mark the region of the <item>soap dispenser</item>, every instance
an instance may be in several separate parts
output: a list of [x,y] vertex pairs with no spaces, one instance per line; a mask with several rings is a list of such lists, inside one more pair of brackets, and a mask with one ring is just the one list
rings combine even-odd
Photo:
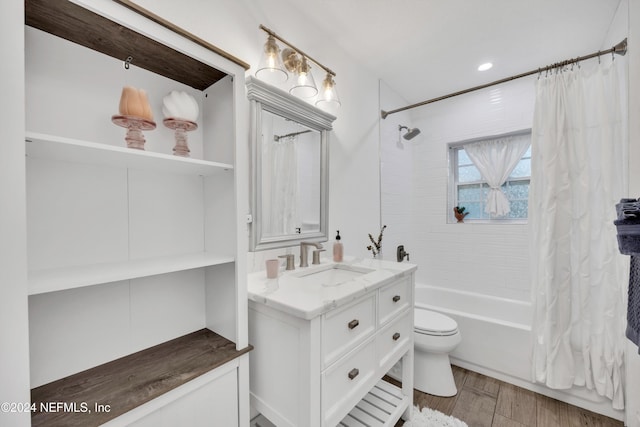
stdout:
[[343,245],[341,242],[341,237],[339,233],[339,230],[337,230],[336,240],[333,246],[333,261],[336,262],[342,262],[343,260]]

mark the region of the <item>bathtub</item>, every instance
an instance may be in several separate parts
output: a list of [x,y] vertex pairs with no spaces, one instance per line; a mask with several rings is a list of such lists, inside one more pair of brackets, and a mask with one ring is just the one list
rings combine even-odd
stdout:
[[456,321],[462,337],[461,343],[450,355],[451,364],[456,365],[586,409],[620,420],[624,418],[624,413],[612,409],[608,400],[587,389],[575,387],[568,390],[552,390],[543,385],[531,382],[531,350],[533,307],[530,302],[509,299],[421,284],[415,284],[415,306],[447,315]]
[[415,290],[415,306],[442,313],[454,319],[457,323],[462,336],[462,342],[450,355],[452,363],[481,373],[506,380],[510,378],[530,381],[532,303],[527,302],[426,285],[417,284]]

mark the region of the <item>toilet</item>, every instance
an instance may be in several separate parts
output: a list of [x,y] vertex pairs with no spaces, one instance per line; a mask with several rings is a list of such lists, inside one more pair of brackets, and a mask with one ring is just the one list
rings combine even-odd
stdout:
[[418,307],[414,307],[414,388],[422,392],[438,396],[449,397],[458,394],[455,384],[449,359],[449,353],[455,349],[461,341],[461,337],[456,321],[445,315]]

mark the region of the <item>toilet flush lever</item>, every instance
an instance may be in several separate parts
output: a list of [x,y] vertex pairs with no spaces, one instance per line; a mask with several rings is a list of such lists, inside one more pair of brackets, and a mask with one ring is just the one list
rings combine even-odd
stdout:
[[406,256],[407,261],[409,261],[409,253],[405,251],[404,246],[405,245],[399,245],[397,248],[397,262],[402,262]]

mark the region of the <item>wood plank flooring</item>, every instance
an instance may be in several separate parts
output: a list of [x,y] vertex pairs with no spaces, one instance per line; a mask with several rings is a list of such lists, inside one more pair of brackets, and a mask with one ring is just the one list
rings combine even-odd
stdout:
[[[466,422],[471,427],[623,427],[623,422],[612,419],[568,404],[463,368],[452,366],[458,393],[455,397],[443,398],[423,393],[416,390],[414,394],[414,404],[421,408],[427,407],[455,417]],[[401,427],[404,423],[401,419],[394,427]],[[399,385],[395,380],[385,377],[390,382]]]

